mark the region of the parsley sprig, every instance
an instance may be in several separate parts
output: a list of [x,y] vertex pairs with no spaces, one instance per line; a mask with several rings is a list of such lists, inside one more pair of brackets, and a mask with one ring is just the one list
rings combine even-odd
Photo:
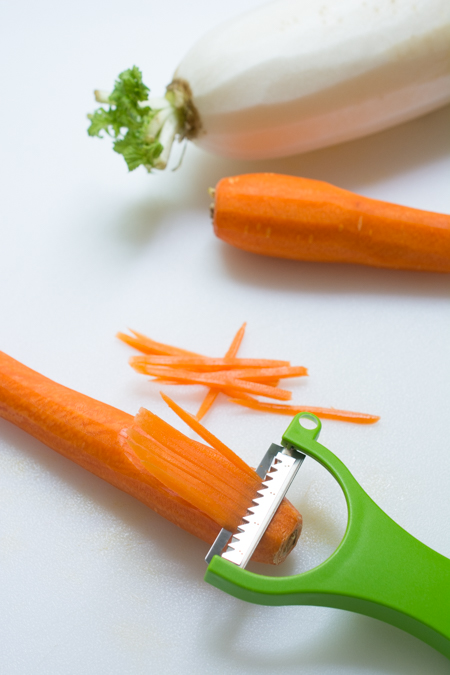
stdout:
[[149,126],[159,111],[140,104],[148,100],[149,89],[142,81],[142,74],[138,67],[134,66],[118,75],[113,91],[108,95],[109,110],[101,107],[87,117],[92,121],[87,131],[90,136],[102,137],[102,131],[114,138],[113,149],[124,157],[130,172],[143,165],[149,170],[154,167],[164,148],[159,139],[160,131],[155,135],[149,135]]

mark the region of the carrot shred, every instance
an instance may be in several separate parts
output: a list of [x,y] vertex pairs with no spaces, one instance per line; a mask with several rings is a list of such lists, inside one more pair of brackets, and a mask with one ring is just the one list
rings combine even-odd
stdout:
[[309,375],[307,369],[302,366],[294,366],[271,368],[252,368],[224,370],[202,371],[174,367],[169,365],[156,365],[148,361],[146,357],[134,356],[129,358],[129,364],[138,372],[149,375],[182,381],[188,379],[203,380],[207,383],[211,378],[211,382],[216,384],[223,381],[238,380],[256,382],[263,382]]
[[[131,357],[130,364],[136,371],[144,374],[167,377],[171,379],[177,379],[187,384],[206,384],[211,387],[226,391],[230,389],[235,389],[271,398],[282,400],[289,400],[292,396],[291,392],[280,388],[271,386],[258,382],[246,380],[235,377],[233,371],[219,371],[212,373],[199,373],[162,366],[152,366],[140,362],[140,357]],[[278,369],[266,369],[269,370],[280,370]]]
[[138,332],[131,329],[129,330],[134,336],[130,336],[121,332],[116,333],[116,337],[127,344],[146,354],[182,356],[193,356],[195,357],[202,356],[197,353],[185,350],[162,343],[157,342]]
[[[142,334],[132,331],[133,336],[117,333],[119,338],[138,349],[146,355],[130,357],[129,363],[138,372],[152,376],[157,383],[184,385],[200,384],[208,387],[208,391],[195,416],[197,422],[206,414],[220,393],[224,394],[233,402],[246,407],[262,411],[293,416],[300,411],[308,411],[316,414],[320,417],[363,424],[371,424],[379,420],[378,416],[320,407],[300,406],[259,401],[255,396],[287,401],[291,399],[292,393],[278,386],[281,379],[308,375],[307,369],[301,366],[291,366],[288,361],[261,359],[241,359],[236,356],[244,335],[246,324],[244,323],[236,334],[225,356],[221,358],[212,358],[153,341]],[[183,411],[185,421],[192,427],[193,416]]]
[[309,412],[315,414],[319,417],[362,424],[372,424],[378,421],[381,417],[373,415],[329,408],[315,407],[300,405],[278,404],[259,401],[250,396],[245,396],[245,398],[230,398],[231,402],[249,408],[265,412],[288,415],[292,417],[296,414],[302,412]]
[[267,368],[263,367],[254,369],[250,368],[238,370],[238,369],[231,371],[232,377],[238,379],[256,381],[254,382],[270,380],[275,378],[282,379],[296,377],[307,376],[308,372],[306,368],[302,366],[284,366],[282,367],[277,367]]
[[[189,438],[157,416],[142,407],[136,418],[137,424],[150,436],[166,448],[165,453],[171,453],[178,458],[185,457],[190,461],[199,464],[204,469],[214,475],[225,472],[228,476],[227,480],[233,482],[232,477],[242,478],[242,463],[238,465],[235,453],[224,445],[210,446]],[[251,469],[245,471],[252,480],[256,478],[255,472]]]
[[[230,526],[233,530],[235,522],[230,520],[230,507],[236,505],[231,500],[227,499],[203,481],[199,480],[192,476],[188,476],[185,471],[179,471],[176,466],[171,466],[169,471],[167,468],[167,463],[162,461],[156,452],[147,459],[141,461],[141,465],[151,473],[158,480],[164,485],[175,492],[183,499],[189,496],[190,503],[198,509],[204,512],[207,508],[214,521],[218,523],[220,527]],[[134,439],[130,439],[129,444],[135,451],[137,447],[143,447],[137,445]]]
[[[176,493],[197,506],[189,497],[189,483],[200,484],[200,488],[204,489],[203,483],[223,497],[222,501],[227,500],[226,506],[228,510],[234,511],[234,504],[244,497],[248,502],[254,494],[253,486],[250,487],[242,484],[238,478],[232,474],[228,475],[223,468],[221,477],[217,472],[211,472],[207,467],[204,461],[202,465],[193,461],[190,455],[177,453],[158,441],[147,433],[142,432],[137,428],[129,430],[128,441],[136,444],[135,452],[142,461],[153,462],[163,470],[171,474],[177,473],[186,482],[186,488],[182,495],[177,489]],[[203,503],[202,510],[212,516],[212,512]],[[203,446],[198,444],[201,448],[199,454],[203,455]],[[149,455],[149,441],[152,449]]]
[[166,403],[189,427],[214,448],[220,452],[231,461],[241,468],[245,472],[253,475],[253,470],[237,455],[210,432],[192,415],[184,410],[170,398],[162,392],[159,393]]
[[[197,420],[201,420],[211,407],[217,398],[219,391],[210,388],[198,410],[196,416]],[[246,328],[246,322],[244,322],[234,337],[232,342],[226,353],[226,357],[231,358],[236,356],[244,336]]]
[[210,447],[189,439],[159,418],[145,409],[141,409],[136,417],[136,426],[128,431],[128,441],[144,466],[168,487],[202,511],[206,512],[223,527],[236,528],[255,495],[261,482],[255,471],[246,466],[245,472],[242,467],[243,462],[228,448],[216,440],[216,447]]
[[147,364],[151,366],[164,366],[181,368],[191,370],[195,372],[211,372],[225,370],[242,370],[257,371],[263,368],[271,368],[290,367],[289,362],[280,360],[258,359],[219,358],[161,355],[146,355],[146,356],[133,357],[143,364]]

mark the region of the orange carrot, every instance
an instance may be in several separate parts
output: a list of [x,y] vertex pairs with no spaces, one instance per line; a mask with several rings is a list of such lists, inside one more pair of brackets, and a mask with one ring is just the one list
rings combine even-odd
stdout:
[[316,415],[320,418],[325,418],[362,424],[372,424],[378,421],[381,417],[373,415],[340,410],[332,408],[313,407],[301,405],[278,404],[259,401],[250,396],[243,398],[235,398],[229,399],[234,403],[253,409],[265,412],[288,415],[292,417],[298,413],[303,412],[310,412]]
[[213,219],[215,234],[225,241],[241,249],[269,256],[309,261],[352,263],[380,267],[450,273],[450,216],[392,204],[360,196],[320,181],[276,174],[262,173],[223,178],[216,186]]
[[[210,388],[198,410],[196,416],[198,420],[202,419],[214,403],[219,393],[218,390],[211,389]],[[245,321],[236,334],[229,348],[226,353],[226,357],[232,358],[236,356],[243,339],[246,327]]]
[[[256,473],[249,469],[243,470],[241,461],[225,445],[212,448],[188,438],[169,425],[147,411],[142,411],[135,417],[55,383],[0,352],[0,416],[15,424],[58,452],[122,490],[132,495],[164,517],[208,543],[212,543],[225,522],[232,530],[242,517],[254,490],[261,483]],[[285,499],[255,552],[254,560],[277,563],[283,560],[295,544],[301,529],[301,517],[291,504]]]

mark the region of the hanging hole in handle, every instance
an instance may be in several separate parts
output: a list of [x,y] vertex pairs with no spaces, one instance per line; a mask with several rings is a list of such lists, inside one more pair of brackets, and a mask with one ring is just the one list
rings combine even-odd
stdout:
[[320,426],[320,421],[316,416],[311,413],[302,413],[298,420],[301,427],[308,431],[312,431],[316,429]]

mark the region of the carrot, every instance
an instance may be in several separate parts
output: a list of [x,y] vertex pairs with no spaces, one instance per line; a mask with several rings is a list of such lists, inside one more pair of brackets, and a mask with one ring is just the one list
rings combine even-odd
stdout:
[[[203,418],[215,401],[219,393],[219,391],[210,388],[197,412],[196,418],[199,420]],[[231,358],[236,356],[244,336],[246,327],[245,321],[236,334],[229,348],[226,353],[226,357]]]
[[[175,524],[211,544],[225,522],[232,528],[243,516],[254,489],[261,483],[255,472],[242,469],[242,461],[227,448],[212,448],[188,438],[169,425],[147,411],[142,411],[135,417],[55,383],[0,352],[0,415],[63,455],[120,489],[130,494]],[[296,543],[301,529],[301,516],[287,500],[278,511],[255,553],[254,559],[262,562],[277,563],[283,560]],[[177,483],[179,492],[172,486]]]
[[249,408],[265,412],[288,415],[292,417],[298,413],[303,412],[311,412],[319,417],[362,424],[372,424],[378,421],[381,417],[373,415],[340,410],[332,408],[313,407],[302,405],[277,404],[259,401],[250,396],[243,398],[230,398],[232,402]]
[[352,263],[380,267],[450,273],[450,216],[406,207],[363,197],[320,181],[284,175],[261,173],[224,178],[216,185],[213,218],[215,235],[240,249],[269,256],[309,261]]

